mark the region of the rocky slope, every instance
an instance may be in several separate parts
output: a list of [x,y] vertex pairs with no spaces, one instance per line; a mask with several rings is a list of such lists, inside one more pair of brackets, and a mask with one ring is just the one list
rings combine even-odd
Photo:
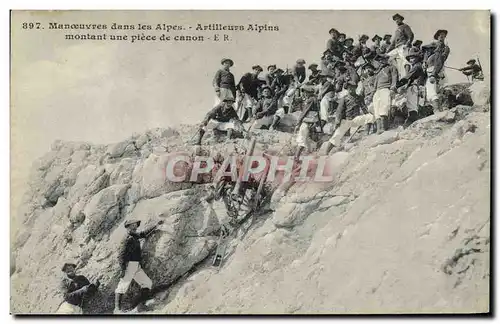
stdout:
[[[194,132],[193,126],[184,125],[176,129],[155,129],[112,145],[94,145],[83,143],[55,142],[51,151],[34,164],[29,189],[23,200],[18,220],[22,225],[12,239],[11,274],[11,309],[13,313],[51,313],[56,311],[61,301],[58,283],[61,277],[60,268],[65,261],[77,261],[82,274],[102,282],[101,291],[91,302],[91,313],[112,312],[113,291],[118,281],[117,247],[125,232],[122,224],[129,218],[139,218],[145,226],[163,218],[166,224],[144,243],[146,270],[156,284],[169,287],[168,293],[158,293],[152,313],[360,313],[484,312],[489,310],[490,186],[490,115],[488,102],[470,107],[462,106],[419,120],[407,129],[394,129],[381,135],[357,136],[342,151],[333,154],[330,166],[334,172],[334,181],[327,183],[299,183],[275,190],[268,211],[257,216],[246,234],[232,240],[227,259],[221,268],[210,267],[207,261],[216,246],[217,236],[193,237],[202,224],[203,212],[199,202],[206,185],[166,182],[162,170],[167,152],[193,152],[188,143]],[[293,141],[289,133],[262,131],[257,134],[257,149],[293,155]],[[215,153],[241,151],[247,141],[237,140],[227,145],[207,136],[205,148]],[[211,221],[209,231],[218,229],[216,222]]]

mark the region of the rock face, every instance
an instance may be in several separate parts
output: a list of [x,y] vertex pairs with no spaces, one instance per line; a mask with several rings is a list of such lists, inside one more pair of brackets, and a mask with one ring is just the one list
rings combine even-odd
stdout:
[[[112,311],[114,290],[119,280],[117,250],[125,234],[124,222],[128,219],[140,219],[142,229],[162,219],[166,223],[143,243],[145,270],[156,285],[170,285],[169,296],[158,299],[152,313],[258,313],[416,313],[487,312],[489,307],[490,189],[490,110],[478,105],[443,112],[419,121],[407,129],[392,130],[380,135],[361,136],[347,151],[334,153],[330,162],[334,181],[315,183],[290,183],[277,189],[272,197],[269,211],[259,215],[246,234],[230,242],[230,253],[219,270],[203,263],[216,248],[217,236],[196,237],[196,232],[202,227],[204,211],[199,199],[205,194],[205,185],[169,182],[164,175],[165,153],[182,151],[192,154],[188,144],[195,128],[185,125],[177,129],[156,129],[108,146],[77,143],[56,142],[50,152],[34,163],[30,185],[18,214],[23,225],[13,239],[11,249],[11,312],[16,313],[54,313],[63,300],[58,285],[62,276],[61,265],[67,261],[77,261],[80,273],[102,282],[99,294],[91,300],[86,312],[107,313]],[[284,155],[293,155],[293,139],[290,134],[271,131],[256,131],[257,149]],[[203,148],[205,154],[239,152],[246,144],[245,139],[223,144],[207,133]],[[217,231],[218,224],[210,221],[208,233]],[[188,281],[182,280],[184,275],[192,272]],[[133,285],[128,298],[137,290]]]

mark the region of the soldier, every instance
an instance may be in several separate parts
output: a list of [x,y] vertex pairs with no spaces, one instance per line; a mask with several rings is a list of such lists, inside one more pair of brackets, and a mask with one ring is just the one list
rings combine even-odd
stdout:
[[334,55],[336,55],[337,51],[338,51],[339,43],[338,39],[340,34],[337,29],[333,28],[332,27],[329,31],[330,39],[328,39],[326,47],[326,50],[328,50]]
[[413,42],[412,46],[414,47],[412,48],[415,48],[420,51],[421,50],[421,46],[423,42],[420,40],[415,40],[417,41]]
[[234,100],[236,97],[236,88],[234,75],[230,72],[230,68],[234,65],[234,62],[230,59],[225,58],[220,61],[223,67],[216,72],[213,82],[214,89],[216,94],[215,105],[217,105],[225,99],[229,98]]
[[[367,111],[374,116],[373,98],[375,91],[375,67],[370,63],[365,63],[362,67],[362,75],[361,80],[358,84],[358,87],[355,93],[363,98],[364,98],[364,103],[367,108]],[[366,130],[366,135],[370,135],[371,131],[376,132],[376,128],[374,123],[368,123]]]
[[85,306],[85,302],[96,292],[100,285],[98,279],[95,283],[91,283],[85,276],[76,274],[76,264],[67,261],[60,270],[65,273],[66,277],[62,280],[60,288],[63,293],[64,302],[60,306],[56,313],[59,314],[83,314],[83,310]]
[[152,286],[152,282],[143,269],[143,263],[140,239],[145,239],[155,231],[157,230],[157,227],[163,224],[163,220],[158,221],[157,224],[141,232],[136,232],[141,223],[141,220],[127,220],[124,225],[127,231],[127,235],[124,240],[120,249],[119,256],[119,262],[121,269],[121,278],[115,291],[115,312],[121,312],[121,301],[122,297],[127,291],[133,279],[141,288],[140,302],[139,307],[141,308],[145,308],[145,302],[149,299]]
[[314,84],[319,84],[320,80],[320,78],[321,70],[318,70],[318,64],[314,63],[311,63],[308,68],[311,72],[311,73],[308,78],[309,83]]
[[372,39],[373,44],[371,48],[371,52],[373,52],[379,55],[382,54],[381,43],[382,38],[380,36],[376,34]]
[[274,64],[270,65],[267,68],[268,73],[266,74],[264,78],[267,86],[271,87],[273,81],[275,77],[275,73],[277,69],[276,65]]
[[445,83],[444,64],[449,56],[450,50],[448,46],[444,42],[447,35],[448,31],[444,30],[438,30],[434,35],[435,42],[421,47],[425,50],[424,59],[424,68],[427,72],[426,91],[426,99],[432,106],[434,111],[439,111],[441,108],[439,102],[439,98],[438,94],[441,86]]
[[309,139],[311,128],[316,126],[319,121],[319,109],[320,111],[319,103],[315,95],[315,88],[310,86],[303,86],[302,90],[306,97],[306,100],[304,108],[296,124],[295,131],[297,134],[296,140],[298,147],[294,157],[294,161],[298,162],[300,155],[306,147],[309,148],[310,139]]
[[388,34],[385,34],[383,38],[383,42],[380,46],[380,54],[386,54],[388,51],[389,46],[391,45],[391,41],[392,35]]
[[326,150],[327,155],[333,147],[340,147],[341,141],[343,137],[350,129],[363,126],[374,122],[374,116],[367,112],[366,108],[361,98],[356,93],[357,84],[348,81],[347,86],[347,90],[348,94],[343,98],[341,99],[337,108],[335,120],[335,131],[333,135],[327,143]]
[[237,90],[239,101],[237,105],[238,109],[238,113],[239,119],[244,122],[247,118],[251,118],[251,113],[253,105],[256,103],[259,97],[260,86],[262,82],[258,77],[263,70],[261,66],[257,65],[252,66],[252,73],[245,73],[241,78],[237,86]]
[[368,47],[366,43],[367,42],[369,38],[367,35],[363,34],[364,35],[361,35],[359,39],[359,43],[354,47],[352,52],[353,54],[353,61],[356,61],[359,57],[367,55],[370,53],[370,49]]
[[383,56],[378,58],[381,65],[374,81],[375,92],[373,98],[374,111],[377,125],[377,133],[379,134],[388,129],[388,116],[391,105],[391,92],[395,93],[397,88],[396,87],[398,79],[398,72],[394,65],[388,63],[388,56]]
[[205,133],[207,129],[216,129],[220,131],[227,131],[227,139],[231,139],[234,131],[241,132],[243,128],[236,112],[233,108],[234,99],[226,98],[222,103],[216,106],[205,116],[204,120],[200,123],[195,144],[196,145],[201,145],[202,138]]
[[405,58],[405,51],[411,47],[414,37],[413,30],[404,22],[404,17],[398,14],[394,14],[392,18],[397,23],[397,28],[392,39],[391,45],[389,47],[387,53],[390,58],[394,58],[395,60],[399,75],[402,77],[406,76],[405,64],[409,64],[408,63]]
[[262,89],[262,97],[259,101],[254,107],[253,115],[255,120],[249,130],[260,129],[264,127],[268,127],[272,125],[273,121],[273,117],[277,110],[277,99],[273,96],[272,89],[265,85]]
[[347,38],[344,42],[344,50],[346,50],[351,53],[352,53],[354,49],[354,44],[353,46],[354,40],[351,38]]
[[405,122],[405,127],[409,126],[412,123],[418,119],[419,95],[420,87],[424,85],[424,81],[426,76],[422,66],[422,62],[421,53],[416,48],[412,48],[406,58],[410,62],[411,66],[410,70],[406,79],[405,84],[402,89],[406,90],[406,94],[407,100],[406,104],[408,111],[408,117]]
[[472,76],[472,81],[478,80],[483,82],[484,78],[482,71],[482,68],[477,64],[475,59],[470,59],[470,60],[466,62],[467,66],[459,69],[462,73],[468,77],[468,76]]
[[328,121],[329,113],[335,94],[335,89],[334,74],[331,72],[322,73],[326,80],[322,85],[318,97],[320,101],[320,125],[322,129]]
[[305,82],[306,78],[306,70],[305,65],[306,63],[304,59],[298,59],[296,62],[296,66],[295,64],[292,71],[293,73],[294,79],[298,86],[302,85]]

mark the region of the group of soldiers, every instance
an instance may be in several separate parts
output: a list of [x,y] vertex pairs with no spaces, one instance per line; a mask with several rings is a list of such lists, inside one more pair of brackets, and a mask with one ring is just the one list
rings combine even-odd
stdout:
[[[302,152],[309,147],[312,133],[329,135],[324,154],[340,146],[343,137],[348,133],[357,132],[360,127],[365,127],[366,134],[379,134],[389,129],[389,117],[396,95],[404,97],[406,104],[406,127],[419,118],[419,108],[431,105],[433,112],[441,110],[439,94],[440,88],[446,81],[444,66],[451,50],[445,41],[448,34],[448,30],[440,29],[435,32],[433,42],[424,46],[422,40],[414,40],[413,30],[399,13],[391,16],[397,26],[393,35],[373,35],[371,47],[367,44],[371,37],[362,34],[355,45],[354,39],[332,27],[329,31],[329,37],[319,65],[315,63],[307,65],[304,59],[298,59],[292,68],[282,69],[273,64],[267,66],[267,72],[262,78],[263,68],[259,65],[252,66],[252,71],[244,74],[236,84],[234,76],[230,70],[234,63],[230,58],[221,59],[222,68],[216,72],[213,82],[216,97],[214,106],[199,125],[195,144],[200,145],[207,129],[215,129],[227,133],[227,138],[246,133],[250,135],[253,129],[276,129],[284,117],[299,108],[300,113],[294,123],[297,147],[295,155],[297,163]],[[137,232],[140,221],[132,220],[125,223],[127,231],[119,256],[121,275],[115,294],[115,312],[122,312],[122,298],[133,279],[141,286],[140,306],[151,296],[152,280],[144,273],[139,239],[147,238],[162,222],[142,232]],[[76,263],[65,263],[62,270],[66,275],[62,285],[64,301],[58,312],[80,314],[85,301],[97,291],[100,285],[98,281],[91,283],[86,277],[76,274]],[[214,208],[214,201],[220,201],[224,187],[217,184],[203,200],[207,210],[200,236],[206,229],[211,213],[216,213],[221,225],[227,224],[228,207],[226,203]],[[465,67],[458,69],[472,81],[484,80],[480,63],[471,58]],[[241,191],[239,187],[229,192]],[[244,123],[251,125],[246,130]],[[334,126],[326,127],[329,123]]]
[[[262,78],[263,68],[259,65],[252,66],[252,72],[245,73],[237,84],[230,70],[234,63],[231,59],[225,58],[221,61],[222,67],[215,75],[213,82],[216,96],[215,106],[200,124],[195,144],[199,146],[207,129],[216,129],[227,133],[228,138],[233,137],[235,132],[251,134],[253,129],[276,129],[286,114],[293,113],[298,105],[301,112],[295,124],[297,149],[295,155],[297,160],[303,150],[308,147],[313,133],[331,136],[326,147],[326,155],[334,147],[339,147],[342,137],[353,128],[358,129],[364,125],[368,135],[374,133],[380,134],[389,128],[389,116],[396,97],[402,97],[406,107],[405,128],[419,118],[419,107],[430,106],[434,112],[441,110],[439,92],[446,81],[445,64],[451,50],[446,42],[448,30],[440,29],[434,33],[434,41],[426,45],[420,40],[415,40],[411,27],[404,22],[404,17],[397,13],[391,16],[396,25],[395,34],[371,37],[372,45],[368,45],[370,36],[362,34],[357,41],[334,28],[329,29],[329,38],[319,64],[314,63],[307,66],[304,59],[298,59],[292,68],[282,69],[273,64],[267,66],[267,72]],[[467,66],[459,70],[474,80],[483,80],[481,67],[473,59],[467,62]],[[334,125],[329,128],[325,126],[329,123]],[[249,122],[248,129],[243,126]]]

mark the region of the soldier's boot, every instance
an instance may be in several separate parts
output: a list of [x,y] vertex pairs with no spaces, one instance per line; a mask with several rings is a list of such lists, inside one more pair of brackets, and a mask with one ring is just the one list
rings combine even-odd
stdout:
[[115,304],[114,313],[118,313],[122,312],[121,306],[121,302],[122,300],[123,294],[116,293],[115,296]]
[[235,130],[231,129],[228,129],[227,132],[227,140],[230,140],[232,138],[233,132]]
[[389,128],[389,121],[388,116],[381,116],[381,122],[383,129],[383,131],[387,131]]
[[384,131],[382,123],[382,119],[380,118],[379,117],[376,121],[377,134],[380,134]]
[[140,294],[139,303],[137,307],[138,311],[142,311],[146,310],[146,303],[151,297],[151,290],[148,288],[141,288]]
[[373,123],[367,123],[366,126],[366,135],[370,135],[372,131],[373,127]]
[[274,116],[273,119],[272,123],[269,129],[271,130],[275,130],[280,120],[280,117],[278,116]]
[[204,130],[200,128],[198,131],[196,139],[194,143],[194,145],[201,145],[201,143],[203,136],[205,133],[205,131]]

